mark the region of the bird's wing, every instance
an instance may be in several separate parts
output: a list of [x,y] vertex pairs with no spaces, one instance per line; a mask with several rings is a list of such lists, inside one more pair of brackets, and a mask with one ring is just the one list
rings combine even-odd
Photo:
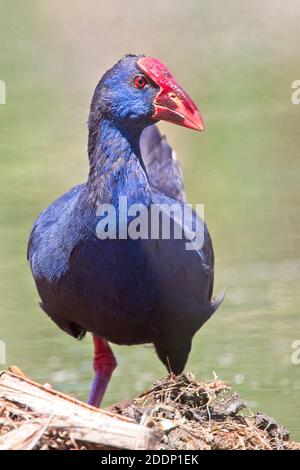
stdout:
[[65,212],[66,205],[76,196],[82,191],[84,185],[77,185],[64,194],[56,200],[40,214],[34,223],[28,242],[27,257],[28,260],[31,261],[31,257],[34,252],[41,242],[44,235],[47,230],[57,223],[58,220]]
[[175,152],[174,151],[167,142],[165,136],[161,135],[156,125],[153,125],[148,127],[143,131],[140,144],[141,146],[142,157],[144,162],[149,179],[151,187],[160,192],[173,199],[183,202],[185,201],[185,197],[182,170],[180,165],[176,158]]
[[[155,248],[156,252],[151,257],[159,265],[155,272],[160,273],[160,280],[161,284],[169,284],[165,291],[173,292],[171,297],[175,298],[178,292],[179,296],[174,304],[184,309],[184,304],[190,303],[190,310],[197,310],[202,312],[203,318],[198,317],[199,321],[206,320],[216,310],[223,298],[223,294],[216,298],[212,298],[213,293],[214,275],[214,254],[211,239],[205,222],[193,211],[185,211],[185,205],[179,202],[176,207],[183,210],[164,214],[169,217],[170,225],[179,226],[182,231],[182,238],[175,237],[175,227],[172,231],[171,237],[161,239],[155,243],[149,243],[150,251]],[[167,197],[155,194],[153,197],[153,203],[159,206],[161,211],[166,212],[166,207],[174,207],[174,201]],[[176,284],[180,289],[176,289]]]

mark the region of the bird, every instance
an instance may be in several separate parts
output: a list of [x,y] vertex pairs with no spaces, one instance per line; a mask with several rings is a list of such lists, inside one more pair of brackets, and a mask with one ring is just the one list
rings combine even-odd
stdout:
[[[96,87],[91,102],[88,124],[88,142],[89,172],[86,182],[72,188],[47,207],[34,222],[28,243],[28,260],[40,299],[40,307],[60,328],[74,338],[81,339],[88,333],[92,333],[94,345],[93,367],[94,371],[88,402],[92,406],[100,406],[112,374],[117,365],[110,343],[125,345],[152,344],[160,360],[168,371],[177,375],[183,372],[190,352],[194,335],[218,308],[223,299],[223,293],[213,298],[214,268],[214,253],[206,223],[192,210],[183,222],[169,209],[175,204],[183,210],[186,204],[181,166],[175,157],[175,153],[157,128],[157,123],[162,120],[198,131],[204,130],[204,121],[196,105],[176,80],[168,68],[159,60],[146,55],[127,54],[104,74]],[[164,215],[172,228],[170,237],[162,236],[161,218],[158,224],[158,236],[149,237],[98,236],[99,221],[106,219],[100,209],[104,207],[113,207],[118,215],[121,209],[120,197],[126,198],[128,206],[163,207]],[[201,228],[203,235],[202,244],[187,250],[188,235],[175,236],[175,227],[185,233],[185,225]],[[120,228],[128,227],[132,217],[115,224]],[[149,216],[149,233],[153,227]]]

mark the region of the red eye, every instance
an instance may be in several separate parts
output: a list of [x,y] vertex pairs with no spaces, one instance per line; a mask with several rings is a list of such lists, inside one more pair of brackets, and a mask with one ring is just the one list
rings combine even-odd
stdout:
[[139,75],[134,78],[134,83],[135,87],[140,89],[144,88],[147,83],[147,81],[145,77],[141,75]]

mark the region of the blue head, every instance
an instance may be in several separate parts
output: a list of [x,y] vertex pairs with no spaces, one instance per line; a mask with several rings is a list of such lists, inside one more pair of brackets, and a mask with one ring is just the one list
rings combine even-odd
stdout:
[[92,101],[89,120],[90,140],[89,147],[95,143],[95,133],[101,118],[112,121],[118,128],[127,132],[139,133],[147,126],[161,119],[197,130],[203,130],[203,121],[194,103],[179,85],[166,67],[156,59],[140,55],[126,55],[121,60],[105,73],[96,88]]
[[114,122],[118,127],[135,128],[142,129],[153,122],[152,116],[154,112],[153,102],[159,90],[158,86],[153,82],[148,79],[138,66],[137,61],[143,56],[127,55],[104,74],[95,91],[92,103],[91,112],[96,112],[97,117],[100,115]]

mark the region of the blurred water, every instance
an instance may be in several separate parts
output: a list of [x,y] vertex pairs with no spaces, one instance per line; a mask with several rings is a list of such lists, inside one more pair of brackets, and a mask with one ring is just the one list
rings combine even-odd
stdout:
[[[206,218],[213,238],[216,257],[216,292],[226,287],[226,300],[218,312],[196,336],[187,368],[199,377],[210,378],[214,370],[221,378],[231,381],[254,410],[262,410],[286,425],[300,441],[299,411],[300,365],[292,365],[292,341],[300,338],[299,169],[299,143],[300,106],[291,105],[291,82],[299,77],[299,3],[291,1],[288,7],[278,1],[227,2],[225,11],[220,11],[219,3],[191,1],[183,7],[180,1],[152,2],[151,10],[140,11],[140,2],[116,2],[115,7],[108,1],[51,2],[14,0],[10,2],[0,1],[1,60],[0,79],[5,81],[7,89],[7,105],[0,105],[0,173],[1,177],[0,276],[0,339],[7,343],[7,365],[16,364],[36,380],[50,382],[56,387],[86,399],[91,373],[91,338],[79,343],[59,330],[38,308],[38,299],[26,261],[26,243],[31,224],[38,213],[55,198],[71,186],[84,180],[87,173],[86,126],[90,96],[101,73],[125,52],[144,52],[158,57],[168,64],[178,79],[197,101],[207,124],[207,131],[202,135],[169,125],[162,125],[183,164],[187,191],[191,201],[205,204]],[[119,364],[105,399],[105,404],[131,397],[150,385],[151,381],[165,373],[151,347],[114,347]]]

